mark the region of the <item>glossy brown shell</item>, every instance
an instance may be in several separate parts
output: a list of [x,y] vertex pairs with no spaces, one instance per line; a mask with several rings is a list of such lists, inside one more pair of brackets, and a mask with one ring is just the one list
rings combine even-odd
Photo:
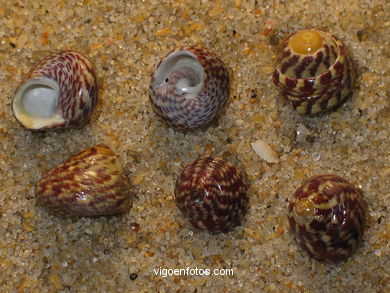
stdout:
[[361,190],[355,187],[344,179],[336,175],[320,175],[311,178],[298,188],[288,206],[288,217],[291,230],[301,247],[317,260],[329,263],[336,263],[344,260],[353,254],[362,238],[365,228],[366,217],[365,214],[365,206],[361,194]]
[[111,149],[104,145],[96,145],[80,152],[63,163],[57,166],[42,176],[36,187],[36,192],[37,201],[43,206],[56,215],[65,216],[95,216],[116,214],[124,212],[130,209],[131,205],[132,195],[129,182],[118,159]]
[[201,229],[205,229],[212,232],[226,232],[241,224],[247,209],[248,200],[247,191],[247,187],[244,177],[236,167],[222,159],[209,157],[201,157],[188,165],[184,168],[177,179],[175,187],[175,197],[177,205],[182,212],[187,216],[194,227]]

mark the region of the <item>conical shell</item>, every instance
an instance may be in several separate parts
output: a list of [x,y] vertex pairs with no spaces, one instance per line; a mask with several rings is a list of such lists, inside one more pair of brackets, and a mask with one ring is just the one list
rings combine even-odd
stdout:
[[36,192],[37,201],[53,213],[62,216],[94,216],[115,214],[124,212],[131,208],[131,204],[132,194],[130,190],[130,184],[124,173],[123,169],[118,159],[111,149],[104,145],[96,145],[80,152],[62,164],[57,166],[42,176],[36,187]]

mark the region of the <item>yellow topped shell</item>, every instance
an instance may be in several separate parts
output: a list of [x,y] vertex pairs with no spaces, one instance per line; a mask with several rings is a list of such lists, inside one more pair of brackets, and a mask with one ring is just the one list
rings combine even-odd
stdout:
[[314,203],[309,199],[307,198],[303,198],[296,203],[296,208],[295,210],[298,216],[307,218],[309,219],[314,215],[315,209]]
[[319,49],[322,47],[324,40],[322,36],[318,31],[314,30],[303,30],[298,32],[291,37],[289,41],[289,46],[296,54],[310,55],[314,53]]

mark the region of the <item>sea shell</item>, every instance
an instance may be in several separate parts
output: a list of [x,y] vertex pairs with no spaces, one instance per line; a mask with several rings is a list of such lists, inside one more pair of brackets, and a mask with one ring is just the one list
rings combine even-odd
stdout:
[[175,187],[175,197],[178,208],[187,216],[194,227],[207,230],[213,232],[226,232],[241,224],[245,213],[246,213],[248,201],[247,188],[244,177],[237,168],[222,159],[209,157],[201,157],[196,160],[185,167],[177,179]]
[[132,194],[130,190],[130,184],[118,159],[111,149],[104,145],[96,145],[80,152],[62,164],[54,168],[41,177],[36,187],[36,192],[37,201],[56,215],[65,216],[94,216],[115,214],[124,212],[131,208],[131,204]]
[[288,206],[290,227],[301,247],[317,260],[329,263],[336,263],[344,260],[353,254],[362,238],[365,228],[365,224],[366,220],[365,211],[366,206],[361,196],[361,190],[355,187],[344,179],[336,175],[319,175],[310,179],[298,188]]
[[280,53],[273,76],[273,81],[277,88],[292,104],[295,109],[302,115],[315,115],[337,107],[352,93],[352,89],[355,78],[355,70],[352,58],[343,42],[335,36],[318,29],[300,31],[287,38],[282,44]]
[[70,127],[83,125],[89,122],[92,113],[98,101],[98,88],[97,79],[91,61],[79,52],[70,50],[55,53],[45,58],[32,68],[18,88],[15,93],[12,106],[15,118],[27,129],[36,130],[41,130]]
[[150,88],[150,98],[155,112],[170,124],[179,128],[188,129],[196,128],[207,124],[213,121],[219,114],[228,100],[230,89],[230,84],[229,75],[225,65],[221,59],[215,54],[204,48],[194,45],[190,46],[183,46],[173,51],[164,57],[160,62],[152,76]]

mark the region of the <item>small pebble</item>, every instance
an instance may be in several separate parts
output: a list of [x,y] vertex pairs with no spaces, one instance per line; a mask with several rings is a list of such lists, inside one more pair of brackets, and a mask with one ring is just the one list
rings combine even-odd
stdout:
[[137,279],[138,275],[137,273],[134,273],[130,274],[130,280],[134,281],[135,280]]

